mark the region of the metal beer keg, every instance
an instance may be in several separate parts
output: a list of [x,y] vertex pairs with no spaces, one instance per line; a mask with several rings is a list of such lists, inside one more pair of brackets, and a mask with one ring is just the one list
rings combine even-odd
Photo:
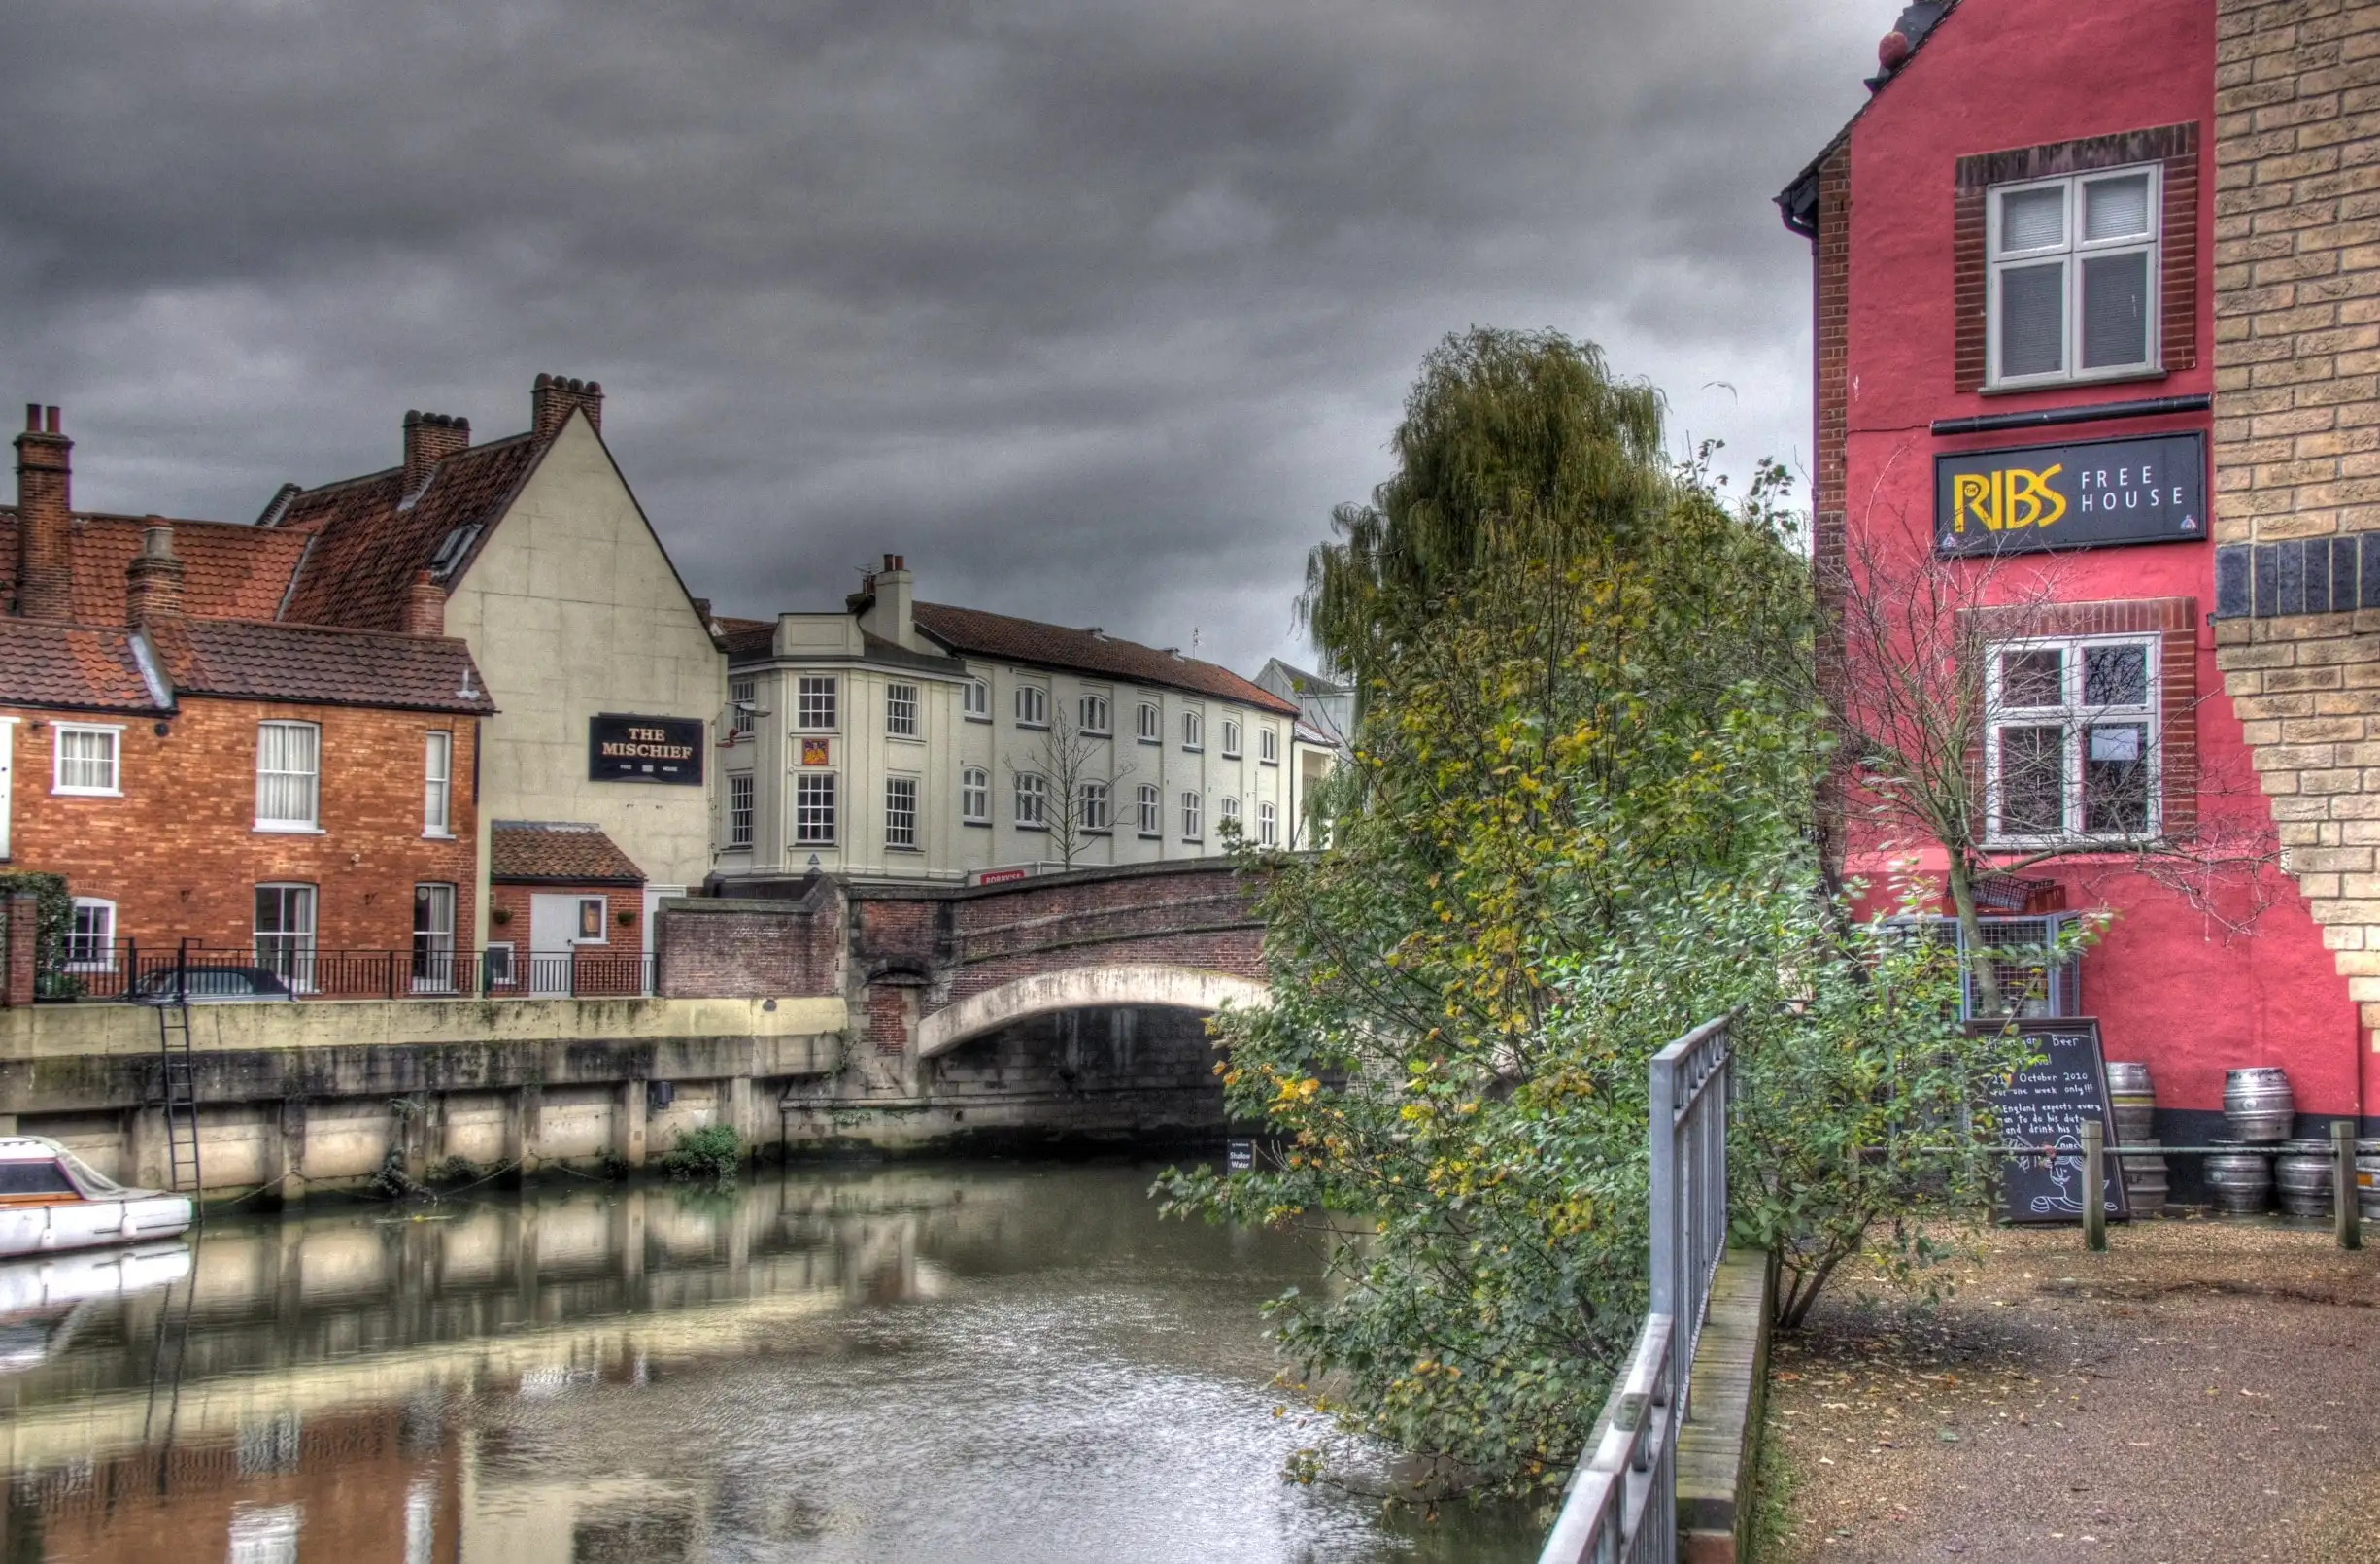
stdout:
[[2148,1067],[2141,1062],[2106,1062],[2105,1070],[2114,1120],[2114,1132],[2119,1144],[2139,1144],[2154,1137],[2156,1098]]
[[[2208,1156],[2204,1161],[2204,1178],[2217,1211],[2227,1214],[2261,1214],[2271,1207],[2273,1190],[2272,1157],[2261,1150],[2243,1147]],[[2215,1144],[2230,1144],[2218,1140]]]
[[2329,1141],[2301,1139],[2285,1141],[2274,1166],[2273,1181],[2283,1211],[2293,1216],[2321,1217],[2332,1214],[2332,1151]]
[[2224,1112],[2232,1137],[2247,1144],[2275,1144],[2288,1139],[2295,1124],[2294,1098],[2284,1070],[2274,1067],[2233,1069],[2227,1072],[2224,1096]]

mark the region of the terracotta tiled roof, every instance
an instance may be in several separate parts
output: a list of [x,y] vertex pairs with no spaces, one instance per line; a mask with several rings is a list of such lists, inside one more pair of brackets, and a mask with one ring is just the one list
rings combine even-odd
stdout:
[[[407,505],[400,468],[299,492],[268,514],[266,531],[313,535],[313,546],[299,569],[284,619],[294,622],[388,630],[400,629],[410,585],[460,527],[479,527],[468,547],[475,548],[517,493],[548,445],[526,433],[459,451],[439,463],[423,491]],[[461,549],[446,561],[441,580],[452,581],[469,554]]]
[[731,658],[752,658],[764,656],[771,652],[776,626],[773,621],[753,620],[719,616],[714,621],[722,633],[722,645]]
[[[243,525],[173,519],[174,550],[184,565],[183,599],[186,613],[204,617],[265,620],[275,619],[307,539]],[[84,625],[116,625],[125,620],[125,569],[138,552],[149,518],[78,512],[72,523],[73,619]],[[17,555],[15,508],[0,506],[0,571],[13,573]]]
[[1220,666],[1105,635],[971,609],[920,602],[912,606],[916,628],[952,651],[1070,670],[1091,672],[1231,700],[1285,716],[1298,716],[1299,707]]
[[0,616],[0,704],[89,710],[156,711],[159,707],[143,676],[126,631]]
[[495,711],[464,642],[455,639],[410,636],[321,627],[193,619],[156,627],[152,632],[173,691],[180,695],[485,714]]
[[572,822],[497,821],[491,824],[491,878],[495,881],[586,884],[643,884],[643,871],[595,825]]

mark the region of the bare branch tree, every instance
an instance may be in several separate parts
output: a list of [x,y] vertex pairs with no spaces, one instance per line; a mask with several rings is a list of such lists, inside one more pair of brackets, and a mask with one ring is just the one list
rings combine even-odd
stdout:
[[1038,783],[1042,825],[1062,868],[1071,869],[1092,838],[1113,830],[1115,786],[1135,772],[1132,764],[1115,765],[1109,735],[1086,730],[1063,708],[1051,712],[1051,720],[1022,760],[1006,755],[1002,759],[1021,799],[1030,777]]
[[2007,878],[2051,862],[2080,863],[2094,893],[2122,875],[2141,875],[2177,893],[2228,935],[2246,932],[2279,894],[2279,846],[2252,774],[2200,768],[2193,747],[2165,755],[2157,737],[2195,715],[2160,702],[2159,663],[2143,642],[2075,643],[2078,606],[2059,590],[2060,559],[2045,554],[1941,557],[1927,527],[1873,513],[1849,535],[1841,561],[1819,561],[1819,591],[1838,618],[1820,680],[1842,742],[1837,803],[1887,851],[1931,844],[1946,853],[1947,888],[1968,952],[1979,1010],[2003,1012],[1998,971],[1984,943],[1980,898]]

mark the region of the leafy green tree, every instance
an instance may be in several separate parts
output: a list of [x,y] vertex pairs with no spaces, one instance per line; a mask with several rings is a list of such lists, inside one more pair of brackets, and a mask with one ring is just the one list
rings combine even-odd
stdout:
[[[1779,1245],[1812,1295],[1897,1186],[1822,1168],[1894,1131],[1953,1138],[1979,1082],[1944,1008],[1946,979],[1922,948],[1849,944],[1812,863],[1810,806],[1824,759],[1824,727],[1807,697],[1813,617],[1809,578],[1769,472],[1749,502],[1731,507],[1701,462],[1666,461],[1655,392],[1613,378],[1597,350],[1555,335],[1478,331],[1446,340],[1426,361],[1394,442],[1399,468],[1368,506],[1343,508],[1309,565],[1309,618],[1327,662],[1355,680],[1361,710],[1354,764],[1336,784],[1332,847],[1312,860],[1268,860],[1265,902],[1275,1004],[1217,1018],[1232,1104],[1281,1137],[1279,1165],[1227,1177],[1205,1171],[1168,1175],[1173,1208],[1333,1229],[1329,1284],[1272,1306],[1278,1340],[1358,1428],[1462,1462],[1499,1485],[1559,1481],[1644,1309],[1647,1058],[1707,1016],[1734,1012],[1748,1096],[1741,1210],[1749,1237]],[[1827,1119],[1816,1137],[1795,1126],[1805,1111]]]

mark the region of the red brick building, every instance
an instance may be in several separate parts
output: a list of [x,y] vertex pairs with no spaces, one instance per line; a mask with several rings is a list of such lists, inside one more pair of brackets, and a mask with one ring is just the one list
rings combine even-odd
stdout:
[[[62,874],[76,901],[76,929],[51,991],[111,992],[126,979],[128,963],[191,945],[245,957],[315,992],[465,988],[474,890],[479,724],[495,710],[464,643],[442,634],[443,594],[427,583],[408,591],[399,627],[365,630],[276,621],[305,538],[250,527],[80,513],[70,507],[71,449],[55,409],[31,408],[17,448],[18,504],[0,515],[0,558],[8,614],[0,619],[0,851],[10,868]],[[368,965],[340,953],[372,951]]]
[[[2109,1057],[2150,1064],[2169,1143],[2217,1134],[2226,1070],[2269,1064],[2289,1071],[2304,1134],[2341,1115],[2371,1119],[2380,965],[2369,941],[2379,748],[2360,742],[2380,697],[2357,669],[2380,595],[2380,552],[2349,534],[2380,527],[2372,478],[2379,456],[2380,251],[2380,145],[2370,100],[2380,85],[2380,7],[2153,0],[2083,8],[2054,0],[1910,4],[1883,42],[1868,102],[1778,199],[1814,256],[1815,551],[1850,627],[1862,604],[1949,594],[1958,667],[1981,715],[1968,750],[1987,867],[2020,865],[2032,906],[2115,914],[2072,984],[2035,1001],[2055,1013],[2097,1015]],[[1941,844],[1887,821],[1854,777],[1840,844],[1842,867],[1879,890],[1904,870],[1940,889],[1949,864]]]

